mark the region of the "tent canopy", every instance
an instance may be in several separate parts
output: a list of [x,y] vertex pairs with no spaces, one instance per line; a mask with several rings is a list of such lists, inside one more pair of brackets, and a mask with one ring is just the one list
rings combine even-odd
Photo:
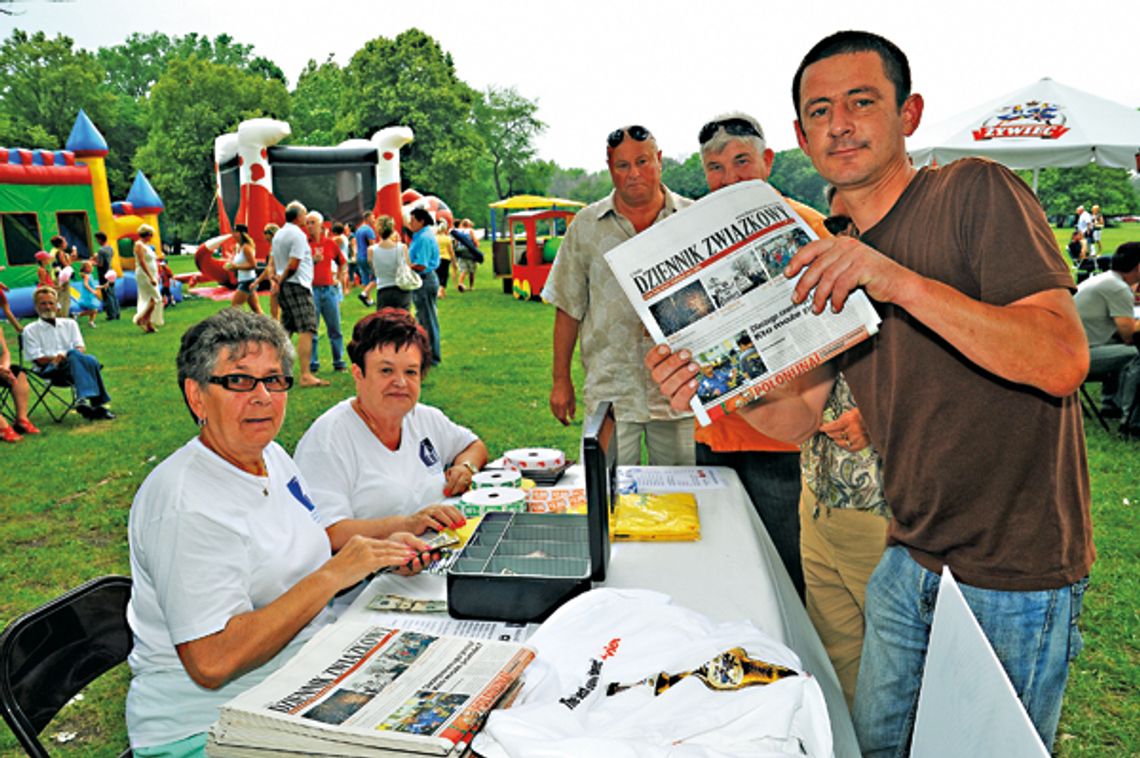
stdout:
[[1044,77],[1038,82],[927,128],[921,126],[907,149],[916,165],[944,164],[963,157],[976,156],[987,157],[1013,169],[1036,169],[1044,167],[1079,167],[1094,162],[1102,166],[1140,170],[1140,111],[1059,83]]
[[538,208],[551,208],[556,206],[571,207],[584,207],[586,203],[557,197],[547,197],[532,195],[517,195],[509,198],[492,203],[488,207],[496,209],[519,210]]

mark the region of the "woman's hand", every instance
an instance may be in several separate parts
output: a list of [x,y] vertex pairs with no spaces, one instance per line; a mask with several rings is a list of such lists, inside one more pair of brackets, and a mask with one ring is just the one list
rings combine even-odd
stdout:
[[414,550],[414,556],[412,560],[400,566],[395,573],[404,576],[409,576],[419,573],[430,563],[440,558],[442,554],[439,550],[428,553],[429,545],[408,532],[396,532],[389,537],[389,541],[407,546]]
[[407,531],[418,536],[428,530],[441,531],[445,529],[462,527],[467,521],[455,506],[441,504],[433,504],[422,509],[416,513],[406,517]]
[[851,452],[856,452],[868,446],[869,440],[864,422],[859,409],[853,408],[844,412],[834,421],[822,424],[819,428],[820,432],[825,434],[843,448]]
[[414,559],[419,551],[427,549],[427,544],[413,537],[411,541],[396,538],[398,534],[389,539],[375,539],[358,535],[351,537],[345,545],[325,564],[324,569],[331,572],[339,589],[350,587],[383,568],[403,566]]
[[448,497],[460,495],[470,489],[473,478],[473,474],[471,470],[465,466],[461,465],[454,465],[445,472],[445,482],[443,490],[443,494]]

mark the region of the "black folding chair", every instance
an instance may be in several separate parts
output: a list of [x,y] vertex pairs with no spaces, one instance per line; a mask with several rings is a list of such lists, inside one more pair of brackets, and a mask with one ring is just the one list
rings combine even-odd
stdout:
[[[126,659],[134,642],[126,617],[126,606],[131,592],[131,578],[111,575],[89,581],[12,622],[0,636],[0,713],[27,754],[36,758],[45,758],[49,755],[38,736],[65,704],[91,682]],[[122,756],[131,755],[128,749]]]

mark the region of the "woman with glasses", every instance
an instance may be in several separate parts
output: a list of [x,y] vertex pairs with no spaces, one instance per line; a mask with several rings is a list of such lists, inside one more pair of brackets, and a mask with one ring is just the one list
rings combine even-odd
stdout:
[[156,332],[156,326],[162,326],[164,322],[164,305],[159,283],[159,271],[155,249],[151,242],[155,233],[154,228],[147,224],[141,224],[138,229],[138,239],[134,246],[134,255],[136,264],[135,273],[137,292],[137,312],[132,321],[146,333]]
[[419,566],[417,554],[428,546],[406,533],[383,540],[327,532],[295,463],[274,440],[284,418],[294,359],[292,346],[280,325],[263,316],[228,307],[187,330],[176,361],[183,396],[200,433],[155,468],[138,491],[130,512],[129,541],[133,589],[127,615],[135,640],[129,660],[133,675],[125,715],[135,756],[205,755],[205,731],[217,718],[219,706],[260,681],[290,658],[330,617],[329,604],[337,593],[384,567]]

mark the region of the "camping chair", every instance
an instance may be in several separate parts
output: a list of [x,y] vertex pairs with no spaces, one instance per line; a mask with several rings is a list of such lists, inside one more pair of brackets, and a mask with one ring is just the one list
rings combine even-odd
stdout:
[[29,418],[39,408],[43,408],[55,423],[60,423],[68,413],[78,405],[79,399],[72,383],[65,377],[43,375],[23,365],[23,339],[21,333],[18,337],[18,346],[21,365],[25,368],[25,373],[28,378],[31,397],[28,412]]
[[1096,418],[1107,434],[1111,433],[1109,425],[1100,412],[1098,404],[1093,400],[1088,391],[1087,386],[1087,382],[1096,382],[1102,380],[1089,377],[1081,385],[1079,390],[1082,409],[1086,418]]
[[111,575],[89,581],[12,622],[0,636],[0,713],[27,754],[36,758],[45,758],[49,755],[38,736],[65,704],[88,684],[127,658],[134,641],[126,618],[126,607],[131,591],[131,578]]

